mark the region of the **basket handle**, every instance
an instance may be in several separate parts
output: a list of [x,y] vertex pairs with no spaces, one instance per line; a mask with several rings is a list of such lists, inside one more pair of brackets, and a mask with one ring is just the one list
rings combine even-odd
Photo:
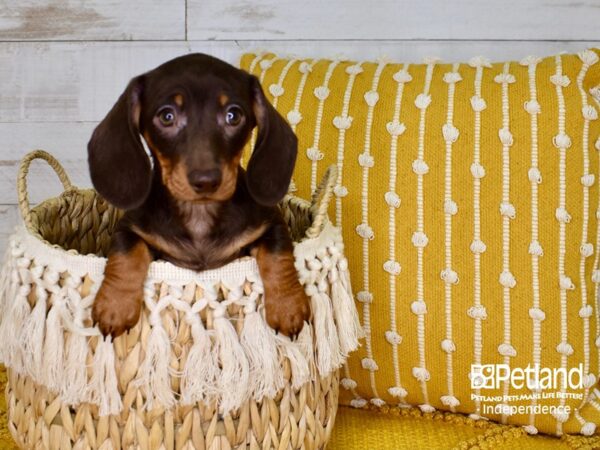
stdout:
[[32,229],[31,209],[29,203],[27,184],[27,177],[31,162],[36,159],[42,159],[46,161],[55,172],[60,180],[65,191],[69,190],[73,187],[69,178],[64,169],[54,157],[44,150],[35,150],[28,153],[21,161],[17,178],[17,189],[19,208],[23,219],[28,229]]
[[337,178],[337,167],[334,165],[330,165],[327,169],[319,185],[313,194],[310,207],[311,215],[313,219],[312,224],[306,231],[306,236],[309,238],[317,237],[323,229],[328,218],[327,213],[330,201],[332,197]]

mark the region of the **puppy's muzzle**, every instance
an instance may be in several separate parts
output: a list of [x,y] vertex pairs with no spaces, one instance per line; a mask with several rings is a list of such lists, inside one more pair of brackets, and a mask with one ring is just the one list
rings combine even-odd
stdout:
[[199,194],[207,194],[214,193],[220,185],[222,180],[222,174],[220,169],[210,169],[208,170],[193,170],[188,173],[188,180],[191,187]]

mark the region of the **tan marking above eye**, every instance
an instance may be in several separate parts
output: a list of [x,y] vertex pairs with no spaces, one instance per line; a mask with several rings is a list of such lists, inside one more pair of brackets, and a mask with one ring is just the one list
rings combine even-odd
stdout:
[[180,108],[183,107],[184,102],[183,95],[179,94],[176,94],[174,97],[174,101],[176,105]]
[[218,99],[221,106],[225,106],[229,101],[229,97],[225,94],[221,94]]

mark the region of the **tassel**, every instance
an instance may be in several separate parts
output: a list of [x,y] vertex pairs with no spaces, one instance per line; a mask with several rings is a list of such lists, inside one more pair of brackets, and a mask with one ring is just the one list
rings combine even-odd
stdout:
[[5,254],[0,271],[0,317],[4,317],[6,305],[9,300],[9,293],[12,289],[12,279],[11,275],[12,271],[12,265],[11,250],[10,245]]
[[31,262],[29,259],[22,257],[16,260],[16,266],[11,275],[14,294],[10,293],[9,303],[14,298],[12,305],[6,304],[7,315],[3,317],[0,326],[0,341],[2,344],[0,347],[0,358],[4,364],[20,374],[24,374],[23,355],[20,345],[20,338],[23,325],[31,312],[27,297],[31,291],[32,276],[28,269]]
[[226,414],[242,405],[248,396],[249,364],[235,329],[226,316],[225,318],[225,308],[221,306],[214,310],[214,326],[216,337],[216,348],[222,370],[220,374],[220,387],[221,397],[219,407],[221,414]]
[[343,362],[343,358],[340,353],[339,342],[333,316],[333,311],[329,297],[323,292],[319,291],[315,285],[310,285],[306,287],[307,293],[311,298],[313,320],[316,339],[317,359],[317,366],[321,375],[327,375],[340,366]]
[[93,372],[88,389],[87,395],[90,402],[99,406],[99,416],[115,415],[121,412],[122,408],[122,400],[117,385],[117,378],[115,370],[115,359],[114,350],[111,337],[104,338],[98,337],[99,340],[96,349],[93,362]]
[[283,357],[287,358],[290,364],[292,375],[292,387],[294,390],[298,389],[310,379],[310,373],[308,361],[313,359],[312,346],[312,335],[310,325],[306,321],[295,343],[288,338],[282,335],[276,335],[278,353]]
[[358,339],[364,337],[364,332],[361,326],[352,296],[349,275],[347,269],[347,262],[344,257],[338,264],[337,269],[333,268],[329,275],[329,279],[331,284],[333,311],[338,332],[340,347],[343,357],[346,358],[350,352],[356,350],[359,345]]
[[65,286],[62,290],[60,300],[68,300],[68,307],[63,303],[58,311],[64,320],[60,321],[67,331],[67,341],[64,349],[65,363],[63,374],[63,381],[60,390],[63,401],[70,406],[90,401],[89,396],[90,391],[87,378],[88,340],[89,335],[84,332],[84,322],[89,316],[92,304],[101,283],[96,282],[92,285],[88,296],[82,299],[77,288],[81,282],[81,278],[72,276],[66,279]]
[[208,405],[219,396],[218,385],[219,371],[218,360],[216,351],[212,347],[212,340],[211,335],[204,327],[198,314],[191,310],[186,314],[186,319],[191,328],[191,332],[193,339],[193,344],[190,349],[183,372],[181,382],[182,404],[186,405],[190,405],[201,401]]
[[264,396],[272,399],[285,384],[283,377],[282,368],[279,362],[275,334],[268,326],[260,313],[256,308],[255,303],[258,293],[252,292],[250,299],[250,303],[244,307],[245,318],[240,338],[242,347],[248,359],[249,367],[249,387],[255,400],[260,402]]
[[296,344],[305,360],[308,361],[315,359],[315,350],[313,344],[313,328],[309,323],[305,322],[303,327],[296,340]]
[[3,282],[3,288],[0,292],[0,317],[5,318],[10,312],[10,310],[16,300],[19,287],[19,278],[17,269],[9,266],[10,267],[6,267],[6,277]]
[[43,384],[42,375],[42,355],[44,344],[44,336],[46,317],[47,292],[38,284],[36,287],[36,302],[30,314],[26,319],[20,334],[20,347],[22,351],[23,363],[26,373],[35,381],[39,384]]
[[46,333],[43,350],[43,371],[44,379],[42,383],[48,387],[52,392],[59,392],[63,381],[64,355],[64,330],[61,319],[61,310],[63,307],[63,299],[59,299],[57,294],[52,297],[52,306],[48,314],[46,322]]
[[[0,361],[8,366],[10,357],[15,354],[4,349],[9,343],[6,336],[14,338],[14,333],[5,334],[8,333],[7,327],[11,325],[13,313],[13,309],[19,301],[17,294],[19,291],[19,275],[16,269],[12,268],[6,280],[7,285],[3,295],[2,304],[2,309],[0,317],[0,334],[3,344],[0,348]],[[27,310],[21,313],[25,318],[29,312],[29,305],[25,299],[25,305],[20,306],[27,306]]]
[[69,335],[65,351],[66,355],[61,390],[61,397],[66,405],[76,405],[84,402],[89,401],[88,394],[86,362],[88,351],[88,345],[86,336],[73,331]]
[[[150,410],[155,407],[160,406],[166,408],[174,407],[175,401],[174,393],[171,386],[169,362],[171,351],[171,347],[168,335],[161,322],[160,312],[168,303],[170,299],[170,294],[160,300],[151,313],[149,319],[152,329],[148,338],[147,345],[145,350],[146,356],[140,368],[135,382],[137,386],[143,386],[146,397],[146,408]],[[170,287],[170,291],[175,288]]]
[[17,259],[23,255],[23,250],[19,247],[15,235],[10,240],[5,256],[3,264],[2,275],[0,278],[0,317],[2,318],[6,317],[7,312],[16,298],[19,285],[19,275],[17,267]]
[[4,364],[20,374],[24,374],[24,368],[20,343],[20,338],[22,327],[30,313],[31,309],[27,299],[31,288],[29,284],[24,284],[18,288],[13,304],[8,306],[8,314],[4,317],[0,327],[0,342],[2,342],[2,347],[0,345],[1,359]]

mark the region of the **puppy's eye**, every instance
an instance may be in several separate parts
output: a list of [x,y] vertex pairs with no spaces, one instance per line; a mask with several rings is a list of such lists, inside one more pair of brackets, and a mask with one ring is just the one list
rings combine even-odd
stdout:
[[235,126],[239,125],[242,120],[243,116],[243,111],[239,106],[235,105],[230,105],[226,111],[225,120],[227,124],[231,126]]
[[159,112],[158,117],[162,125],[167,127],[172,126],[175,122],[176,117],[175,112],[173,109],[169,108],[164,108]]

